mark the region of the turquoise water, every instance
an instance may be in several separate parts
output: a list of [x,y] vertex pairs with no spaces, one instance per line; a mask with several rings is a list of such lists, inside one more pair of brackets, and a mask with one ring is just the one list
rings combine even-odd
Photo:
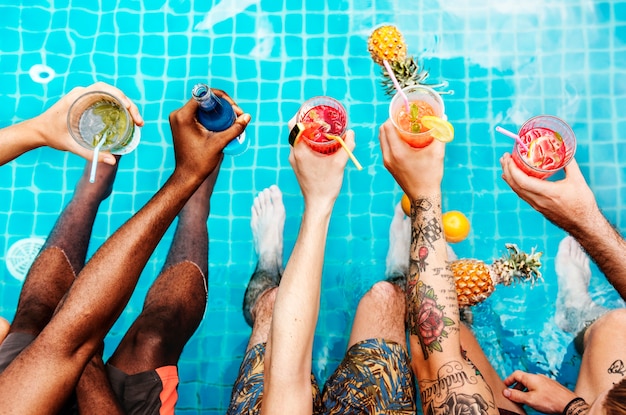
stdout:
[[[572,387],[580,360],[570,347],[571,336],[554,325],[556,286],[554,255],[563,233],[517,198],[500,177],[499,156],[513,147],[508,138],[494,133],[496,124],[515,130],[528,117],[544,113],[560,116],[572,126],[578,138],[577,159],[607,217],[622,231],[626,228],[621,208],[626,198],[625,140],[626,122],[626,1],[563,0],[518,2],[511,0],[415,1],[411,8],[396,0],[293,1],[257,0],[188,1],[34,0],[0,5],[0,127],[36,116],[73,87],[103,81],[115,84],[137,103],[147,121],[139,148],[122,159],[113,195],[102,206],[94,228],[90,254],[149,199],[173,170],[174,161],[167,115],[190,98],[192,85],[203,81],[228,92],[254,119],[248,130],[252,148],[237,158],[226,158],[212,199],[209,304],[204,321],[186,348],[180,364],[179,413],[224,413],[250,331],[240,312],[244,289],[256,262],[249,225],[251,204],[256,193],[276,182],[284,192],[287,217],[285,236],[286,257],[292,250],[302,208],[298,185],[289,164],[286,123],[304,100],[315,95],[329,94],[346,105],[358,143],[355,155],[366,168],[359,172],[349,163],[330,229],[324,273],[322,305],[314,352],[316,374],[323,380],[333,371],[343,354],[356,302],[372,283],[383,278],[391,217],[402,192],[384,168],[377,138],[378,126],[386,120],[389,100],[378,83],[380,71],[367,54],[366,39],[374,26],[394,22],[404,33],[410,50],[430,72],[431,82],[448,81],[455,95],[445,97],[447,116],[456,128],[456,140],[448,146],[444,184],[444,210],[462,210],[473,224],[469,238],[454,247],[459,256],[490,260],[502,255],[506,241],[543,251],[545,281],[535,286],[501,287],[474,312],[476,333],[502,376],[517,368],[548,374]],[[74,156],[40,148],[0,168],[0,260],[5,262],[7,250],[22,238],[46,237],[62,207],[68,202],[85,161]],[[133,297],[106,342],[109,353],[140,310],[145,293],[162,266],[173,233],[169,231],[148,263]],[[0,315],[11,319],[22,283],[0,265]],[[610,308],[621,304],[595,268],[591,297]]]

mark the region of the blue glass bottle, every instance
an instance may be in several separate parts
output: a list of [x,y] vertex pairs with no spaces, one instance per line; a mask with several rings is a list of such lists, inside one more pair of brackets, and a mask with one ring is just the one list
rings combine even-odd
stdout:
[[[192,96],[199,104],[199,108],[197,114],[198,121],[208,130],[216,132],[222,131],[230,127],[236,119],[236,115],[230,103],[225,99],[214,94],[208,85],[200,83],[195,85],[192,91]],[[242,153],[250,146],[244,130],[242,134],[234,139],[224,148],[223,153],[230,155],[237,155]]]

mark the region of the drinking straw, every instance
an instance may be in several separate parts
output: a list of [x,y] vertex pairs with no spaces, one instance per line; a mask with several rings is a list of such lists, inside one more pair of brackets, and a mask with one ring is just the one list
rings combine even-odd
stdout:
[[521,139],[518,135],[499,126],[497,126],[495,131],[500,132],[500,133],[516,140],[519,146],[520,145],[527,153],[529,150],[527,146]]
[[406,95],[402,90],[401,86],[400,86],[390,65],[387,60],[383,60],[383,63],[396,89],[403,99],[405,104],[406,112],[410,114],[410,109],[408,97]]
[[362,170],[363,168],[354,155],[346,145],[342,138],[340,136],[329,134],[324,134],[326,137],[334,140],[338,142],[343,148],[347,153],[349,157],[353,162],[358,170]]
[[91,166],[90,177],[89,182],[94,184],[95,180],[96,171],[98,163],[98,159],[99,151],[106,139],[106,134],[103,134],[103,136],[100,140],[95,147],[93,151],[93,157]]

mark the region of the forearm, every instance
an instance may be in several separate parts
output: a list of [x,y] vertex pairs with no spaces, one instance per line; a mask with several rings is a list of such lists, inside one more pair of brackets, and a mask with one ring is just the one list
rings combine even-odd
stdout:
[[441,218],[442,213],[440,192],[434,191],[420,195],[412,201],[411,214],[412,228],[408,284],[406,292],[408,309],[407,320],[409,333],[420,346],[411,352],[419,367],[430,366],[418,364],[433,358],[438,359],[441,355],[458,354],[458,344],[460,344],[460,322],[457,297],[452,273],[447,262],[447,254]]
[[[305,212],[297,240],[282,277],[275,303],[266,359],[265,386],[263,410],[269,413],[297,413],[311,403],[310,380],[313,339],[319,312],[321,281],[327,232],[331,212],[321,213],[312,210]],[[289,397],[284,396],[285,387],[290,389]]]
[[37,148],[45,144],[41,134],[39,132],[36,119],[32,119],[10,126],[0,129],[0,166],[5,164],[30,150]]
[[319,310],[321,276],[323,265],[327,231],[331,213],[322,213],[305,211],[297,240],[282,277],[274,307],[270,340],[276,356],[283,356],[282,351],[310,364],[310,352]]
[[76,395],[79,413],[84,414],[106,413],[113,415],[123,415],[124,411],[117,399],[111,387],[104,364],[99,356],[94,357],[85,368],[76,388]]
[[626,242],[616,229],[611,225],[598,208],[577,222],[576,225],[567,230],[577,240],[589,255],[609,281],[615,288],[622,298],[626,300],[626,262],[621,259],[626,249]]
[[425,192],[412,202],[411,216],[412,224],[412,231],[409,272],[409,281],[407,287],[407,322],[410,338],[413,368],[417,378],[424,412],[441,410],[446,413],[455,413],[468,412],[498,414],[493,393],[482,377],[477,374],[476,368],[465,359],[461,352],[459,310],[453,275],[449,267],[441,217],[441,192]]

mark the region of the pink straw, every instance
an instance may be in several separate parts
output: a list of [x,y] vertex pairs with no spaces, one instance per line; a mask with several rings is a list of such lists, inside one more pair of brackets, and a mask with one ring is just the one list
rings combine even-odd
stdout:
[[407,114],[408,113],[410,113],[410,109],[408,97],[406,95],[402,90],[402,89],[397,80],[394,73],[389,64],[387,60],[383,60],[383,63],[396,89],[403,99],[405,104]]
[[495,127],[496,131],[511,138],[515,139],[518,144],[521,148],[522,147],[527,153],[529,150],[527,146],[521,139],[518,135],[499,126]]

